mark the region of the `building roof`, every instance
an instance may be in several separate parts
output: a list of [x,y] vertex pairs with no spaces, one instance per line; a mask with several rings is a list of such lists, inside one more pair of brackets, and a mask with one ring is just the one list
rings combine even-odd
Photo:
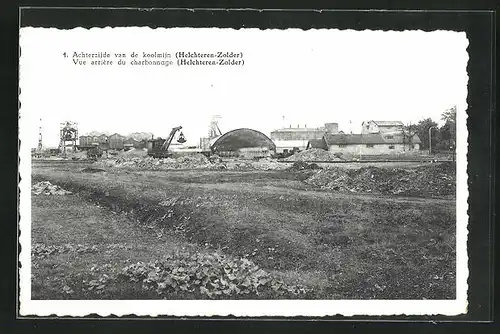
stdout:
[[271,139],[261,132],[251,129],[245,128],[241,128],[230,131],[219,137],[213,143],[211,147],[219,151],[235,151],[241,148],[256,147],[267,147],[272,150],[276,149],[275,145]]
[[[349,144],[404,144],[403,135],[383,135],[379,133],[374,134],[326,134],[324,137],[325,142],[329,145],[336,144],[348,145]],[[420,144],[421,142],[420,138],[415,134],[412,141],[413,144]]]
[[325,143],[325,138],[320,138],[322,139],[313,139],[309,140],[307,145],[307,149],[313,148],[317,148],[326,149],[328,148],[326,142]]
[[124,138],[126,138],[118,133],[113,133],[115,134],[110,135],[109,138],[113,137]]
[[371,121],[374,123],[378,126],[404,126],[404,124],[400,121]]

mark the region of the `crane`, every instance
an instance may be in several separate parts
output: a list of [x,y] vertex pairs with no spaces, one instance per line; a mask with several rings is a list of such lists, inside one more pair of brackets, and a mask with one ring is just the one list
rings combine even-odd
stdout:
[[[161,147],[161,148],[163,151],[167,151],[173,139],[176,132],[181,130],[183,126],[173,127],[168,137],[165,141]],[[182,132],[181,132],[179,137],[178,142],[183,143],[186,141]]]
[[[161,158],[168,157],[172,155],[168,150],[173,139],[176,133],[182,129],[182,125],[172,128],[172,129],[167,139],[162,142],[162,139],[153,139],[149,141],[152,144],[148,145],[148,155],[157,158]],[[187,142],[182,132],[181,131],[179,137],[177,141],[181,143]]]

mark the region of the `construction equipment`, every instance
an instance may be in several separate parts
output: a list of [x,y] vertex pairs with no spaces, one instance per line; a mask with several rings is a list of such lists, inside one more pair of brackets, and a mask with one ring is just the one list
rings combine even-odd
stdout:
[[[168,151],[171,143],[176,133],[182,129],[183,126],[173,127],[166,141],[160,138],[156,139],[152,139],[148,141],[148,155],[157,158],[164,158],[172,156],[172,153]],[[180,132],[177,142],[185,144],[186,140],[182,132]]]

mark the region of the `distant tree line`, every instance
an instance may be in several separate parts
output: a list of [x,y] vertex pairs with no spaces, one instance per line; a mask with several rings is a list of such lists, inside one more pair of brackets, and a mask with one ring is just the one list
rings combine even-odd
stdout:
[[429,130],[432,126],[431,135],[432,135],[431,140],[432,150],[439,151],[451,151],[455,149],[456,145],[456,105],[444,111],[441,115],[441,120],[445,122],[440,128],[435,121],[430,118],[424,119],[415,124],[409,124],[404,127],[404,136],[410,140],[416,133],[421,141],[420,149],[427,150],[429,149]]

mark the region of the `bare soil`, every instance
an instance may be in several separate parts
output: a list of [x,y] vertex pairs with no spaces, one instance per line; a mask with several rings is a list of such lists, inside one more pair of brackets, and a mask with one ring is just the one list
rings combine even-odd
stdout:
[[[154,260],[171,251],[185,249],[191,252],[220,252],[231,257],[249,259],[265,270],[288,283],[307,286],[312,291],[303,298],[330,299],[455,299],[455,200],[449,197],[441,198],[410,197],[364,193],[349,193],[319,189],[304,182],[316,171],[277,170],[273,171],[197,170],[144,171],[112,170],[84,173],[83,169],[92,165],[43,163],[33,165],[33,182],[48,181],[72,192],[70,196],[32,196],[32,243],[47,245],[79,244],[96,245],[103,251],[82,256],[63,253],[33,259],[33,298],[165,298],[124,280],[104,284],[99,293],[76,288],[92,279],[92,265],[109,276],[117,273],[128,263]],[[197,295],[180,292],[166,298],[202,298]]]

